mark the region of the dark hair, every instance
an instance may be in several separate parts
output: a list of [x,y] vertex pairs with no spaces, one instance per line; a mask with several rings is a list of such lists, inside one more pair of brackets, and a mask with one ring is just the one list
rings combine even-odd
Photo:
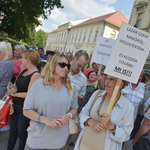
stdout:
[[145,75],[143,75],[141,82],[143,83],[147,82],[147,79]]
[[90,74],[93,72],[95,72],[95,74],[97,73],[93,70],[89,72],[87,76],[87,79],[89,79]]
[[126,86],[127,81],[123,80],[122,79],[123,85],[121,89],[125,88]]
[[77,60],[82,56],[84,56],[85,60],[89,61],[87,60],[89,60],[89,56],[87,52],[83,50],[80,50],[76,52],[75,55],[75,56]]
[[70,54],[71,59],[73,56],[74,55],[70,52],[65,53],[68,54]]
[[46,64],[46,62],[39,62],[37,65],[37,70],[38,68],[39,72],[41,72],[41,68],[45,66]]
[[49,55],[49,54],[53,56],[55,53],[56,52],[50,51],[46,51],[46,54]]
[[43,51],[44,51],[42,47],[39,47],[38,50],[41,49]]

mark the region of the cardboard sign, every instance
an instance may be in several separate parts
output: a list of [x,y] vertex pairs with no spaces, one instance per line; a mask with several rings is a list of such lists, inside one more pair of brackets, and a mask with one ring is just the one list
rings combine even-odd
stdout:
[[110,57],[107,65],[105,71],[106,74],[125,80],[129,82],[134,83],[136,84],[138,80],[144,65],[149,53],[150,47],[150,34],[146,32],[140,30],[127,24],[123,23],[120,30],[118,37],[116,41]]
[[96,47],[93,55],[92,62],[97,62],[95,63],[101,64],[106,66],[108,62],[110,55],[112,51],[113,45],[114,47],[115,40],[106,38],[100,36],[99,38],[98,36]]

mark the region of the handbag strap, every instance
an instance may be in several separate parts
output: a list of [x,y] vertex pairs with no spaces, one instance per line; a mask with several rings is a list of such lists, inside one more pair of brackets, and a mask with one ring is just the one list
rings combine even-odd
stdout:
[[104,90],[99,90],[94,98],[93,102],[92,102],[90,110],[91,110],[93,106],[98,98],[98,97],[103,91]]

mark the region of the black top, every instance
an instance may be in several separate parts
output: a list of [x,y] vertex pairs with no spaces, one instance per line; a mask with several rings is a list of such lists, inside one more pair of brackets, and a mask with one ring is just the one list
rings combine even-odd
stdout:
[[[28,90],[29,83],[32,76],[35,72],[39,72],[40,71],[36,71],[26,76],[23,76],[23,74],[28,70],[26,69],[22,71],[18,77],[16,81],[16,85],[18,89],[17,93],[27,92]],[[20,106],[23,107],[23,105],[25,98],[15,97],[13,97],[13,101],[14,105]]]

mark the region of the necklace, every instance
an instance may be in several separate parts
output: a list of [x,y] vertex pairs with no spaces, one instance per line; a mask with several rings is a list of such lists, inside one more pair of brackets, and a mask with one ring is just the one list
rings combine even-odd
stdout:
[[[106,95],[106,93],[103,97],[103,98],[98,109],[97,110],[97,115],[100,117],[102,117],[102,114],[98,113],[100,112],[100,109],[105,99]],[[114,107],[116,103],[117,103],[119,99],[121,94],[120,94],[116,102],[114,103],[113,107]]]

